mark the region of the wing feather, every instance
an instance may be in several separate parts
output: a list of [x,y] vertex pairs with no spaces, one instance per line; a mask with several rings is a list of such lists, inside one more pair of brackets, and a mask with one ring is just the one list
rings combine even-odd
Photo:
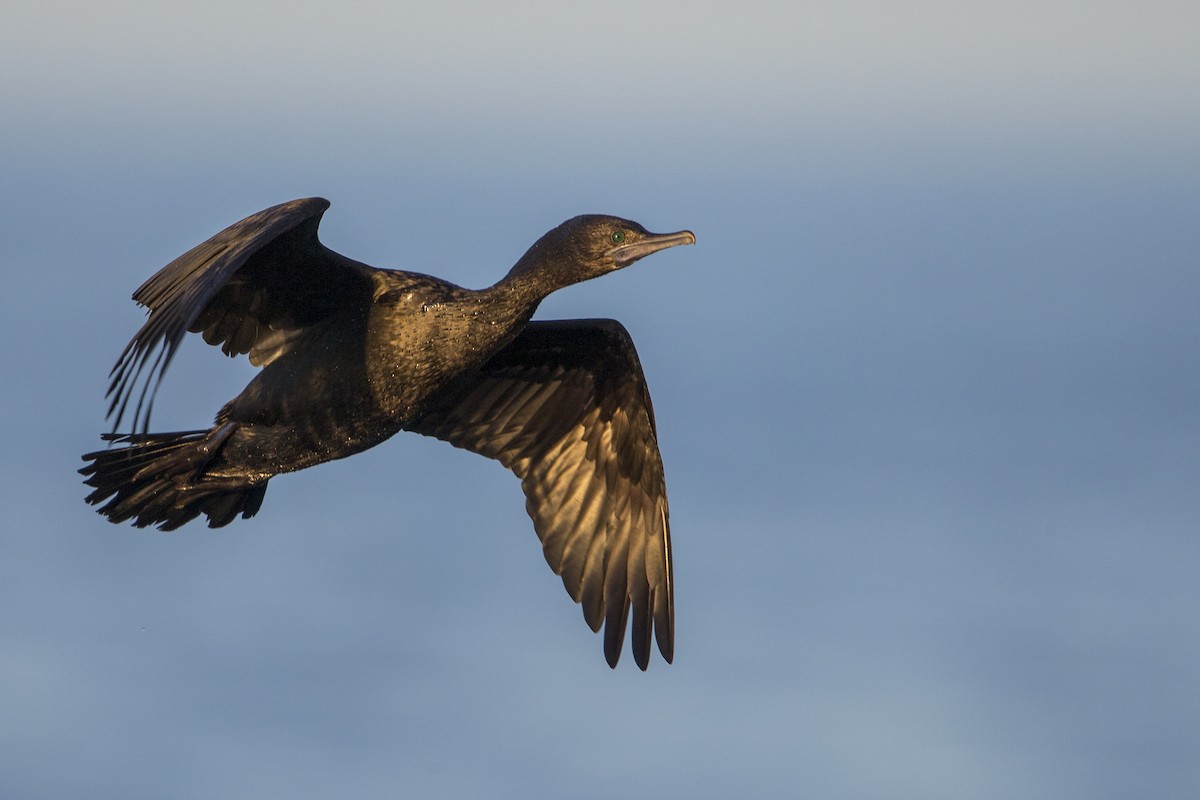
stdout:
[[[132,427],[147,430],[154,394],[187,332],[199,332],[207,343],[220,346],[227,355],[258,352],[251,362],[267,363],[304,339],[294,333],[315,326],[348,304],[370,300],[370,269],[330,251],[317,240],[317,226],[329,202],[318,197],[284,203],[249,216],[178,257],[139,287],[132,298],[148,309],[148,320],[123,350],[110,374],[108,414],[118,429],[135,393]],[[293,330],[293,335],[276,336],[276,330]]]
[[674,624],[669,529],[665,483],[649,395],[633,343],[622,325],[610,320],[535,322],[479,369],[439,394],[408,428],[498,460],[521,478],[527,507],[550,568],[561,577],[568,594],[581,605],[586,623],[596,632],[604,625],[604,651],[609,664],[617,664],[631,612],[633,616],[632,650],[639,668],[647,668],[653,639],[668,662],[673,658]]

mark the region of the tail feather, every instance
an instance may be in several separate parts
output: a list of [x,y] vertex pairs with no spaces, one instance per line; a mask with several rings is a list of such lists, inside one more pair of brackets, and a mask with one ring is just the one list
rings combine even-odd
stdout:
[[82,458],[90,463],[78,471],[86,477],[85,484],[94,488],[85,500],[115,524],[131,520],[136,527],[155,525],[164,530],[173,530],[203,514],[207,516],[209,527],[223,527],[240,515],[244,518],[252,517],[261,507],[268,482],[264,480],[207,476],[206,469],[234,428],[230,423],[210,430],[151,434],[104,434],[103,439],[123,446],[87,454]]

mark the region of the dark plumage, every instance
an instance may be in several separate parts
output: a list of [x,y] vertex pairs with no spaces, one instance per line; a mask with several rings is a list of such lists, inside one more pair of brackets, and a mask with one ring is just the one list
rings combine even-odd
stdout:
[[[316,229],[329,202],[316,198],[287,202],[243,219],[165,266],[132,295],[150,315],[115,364],[108,393],[115,432],[102,437],[121,446],[84,455],[90,502],[112,521],[172,530],[203,514],[213,528],[259,511],[270,477],[366,450],[403,429],[429,435],[499,461],[519,477],[546,557],[594,631],[605,625],[604,649],[609,665],[617,665],[628,617],[632,616],[634,660],[646,670],[653,634],[666,661],[673,658],[673,593],[667,500],[651,402],[633,342],[616,320],[529,321],[539,303],[552,291],[626,266],[641,257],[673,245],[695,243],[693,233],[651,234],[635,222],[598,214],[573,218],[542,236],[497,284],[477,292],[422,274],[373,268],[343,257],[320,244]],[[153,393],[187,331],[263,368],[238,396],[222,407],[209,430],[159,434],[147,432]],[[133,434],[116,434],[132,402]]]

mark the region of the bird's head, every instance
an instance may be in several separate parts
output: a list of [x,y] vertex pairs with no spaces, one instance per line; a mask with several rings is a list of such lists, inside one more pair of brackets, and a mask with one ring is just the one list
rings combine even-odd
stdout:
[[510,272],[510,276],[538,274],[546,278],[551,290],[599,276],[624,267],[648,255],[673,246],[696,243],[696,235],[686,230],[663,234],[651,233],[637,222],[608,215],[582,215],[568,220],[542,236],[526,253]]

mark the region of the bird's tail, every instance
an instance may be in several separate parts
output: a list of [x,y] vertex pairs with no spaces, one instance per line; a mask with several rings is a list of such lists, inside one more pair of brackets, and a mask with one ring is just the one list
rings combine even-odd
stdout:
[[86,498],[88,503],[102,506],[97,510],[115,524],[130,520],[138,527],[156,525],[163,530],[173,530],[204,513],[211,528],[225,526],[240,514],[245,518],[253,516],[262,504],[267,484],[265,480],[251,481],[245,478],[209,476],[205,470],[233,430],[234,425],[227,423],[211,430],[153,434],[104,434],[102,439],[125,446],[85,454],[82,458],[90,463],[78,472],[88,477],[84,483],[95,488]]

